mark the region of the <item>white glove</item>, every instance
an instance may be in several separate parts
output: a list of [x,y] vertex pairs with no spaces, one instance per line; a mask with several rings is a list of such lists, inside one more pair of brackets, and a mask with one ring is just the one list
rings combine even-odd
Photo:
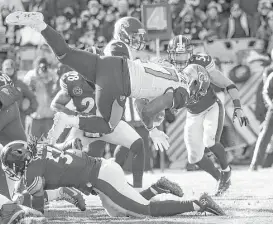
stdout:
[[168,140],[169,137],[162,131],[161,131],[156,128],[155,128],[150,131],[149,130],[149,135],[151,138],[154,144],[156,150],[164,151],[164,149],[167,150],[170,146]]
[[23,195],[19,193],[15,193],[12,198],[12,201],[15,203],[19,204],[23,204],[24,200],[24,196]]

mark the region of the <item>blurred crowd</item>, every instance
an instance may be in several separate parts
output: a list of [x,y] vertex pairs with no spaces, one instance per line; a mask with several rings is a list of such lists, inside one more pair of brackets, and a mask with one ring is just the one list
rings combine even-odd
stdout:
[[74,46],[82,48],[92,45],[102,46],[111,40],[114,24],[117,19],[126,16],[132,16],[141,19],[141,5],[148,3],[156,3],[163,2],[167,3],[171,6],[172,18],[172,26],[174,35],[183,34],[190,35],[193,40],[208,40],[228,38],[237,38],[254,37],[261,38],[267,41],[268,53],[272,47],[271,34],[273,30],[273,17],[272,4],[271,0],[140,0],[48,0],[0,0],[1,11],[0,32],[5,32],[8,43],[20,44],[20,38],[18,34],[19,27],[7,26],[4,21],[5,17],[12,11],[16,10],[37,11],[43,12],[46,22],[63,34],[68,43]]

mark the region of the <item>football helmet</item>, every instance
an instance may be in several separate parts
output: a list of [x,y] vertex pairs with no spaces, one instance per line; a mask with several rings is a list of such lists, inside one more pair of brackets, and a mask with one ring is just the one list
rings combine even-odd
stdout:
[[132,58],[130,50],[127,48],[129,48],[126,44],[121,41],[115,40],[113,40],[109,42],[104,49],[104,54],[107,56],[118,56],[125,57],[129,59]]
[[169,62],[175,66],[177,70],[181,71],[183,69],[187,66],[189,60],[193,54],[193,48],[191,44],[190,39],[184,35],[180,35],[176,36],[169,41],[168,48],[167,47],[168,58]]
[[2,164],[2,168],[7,175],[13,180],[20,180],[21,178],[24,174],[26,170],[28,164],[33,156],[33,154],[31,150],[29,150],[27,142],[18,140],[19,141],[15,141],[11,142],[5,146],[3,148],[1,152],[0,157]]
[[113,36],[115,40],[118,40],[123,42],[132,48],[136,50],[142,50],[145,48],[146,44],[146,32],[143,25],[137,18],[131,17],[123,17],[116,21],[114,28],[114,31]]
[[189,103],[194,103],[198,102],[201,96],[205,96],[210,85],[210,79],[209,74],[205,68],[197,64],[190,64],[183,70],[182,75],[187,82],[187,89],[189,96]]

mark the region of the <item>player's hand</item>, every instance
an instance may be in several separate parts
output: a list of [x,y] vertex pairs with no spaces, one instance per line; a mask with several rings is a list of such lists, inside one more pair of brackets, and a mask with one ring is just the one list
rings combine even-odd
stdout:
[[249,121],[245,114],[244,114],[243,110],[239,108],[235,108],[233,114],[233,123],[237,117],[241,127],[244,126],[245,126],[249,125]]
[[12,196],[12,201],[15,203],[19,204],[23,204],[24,200],[24,196],[23,195],[19,193],[15,193],[13,197]]
[[161,131],[156,128],[155,128],[150,131],[149,130],[149,135],[151,138],[154,144],[156,150],[164,151],[164,149],[167,150],[170,146],[168,140],[169,137],[162,131]]

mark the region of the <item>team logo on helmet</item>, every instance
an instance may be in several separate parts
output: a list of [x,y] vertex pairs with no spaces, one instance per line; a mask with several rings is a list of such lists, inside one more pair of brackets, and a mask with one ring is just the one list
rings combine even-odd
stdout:
[[81,89],[79,86],[77,86],[73,88],[73,94],[76,96],[81,96],[83,93],[82,87]]
[[208,82],[209,81],[209,77],[207,75],[200,71],[198,71],[198,78],[200,82]]
[[183,41],[183,43],[177,43],[177,46],[176,51],[181,52],[179,51],[184,52],[186,51],[186,45]]

